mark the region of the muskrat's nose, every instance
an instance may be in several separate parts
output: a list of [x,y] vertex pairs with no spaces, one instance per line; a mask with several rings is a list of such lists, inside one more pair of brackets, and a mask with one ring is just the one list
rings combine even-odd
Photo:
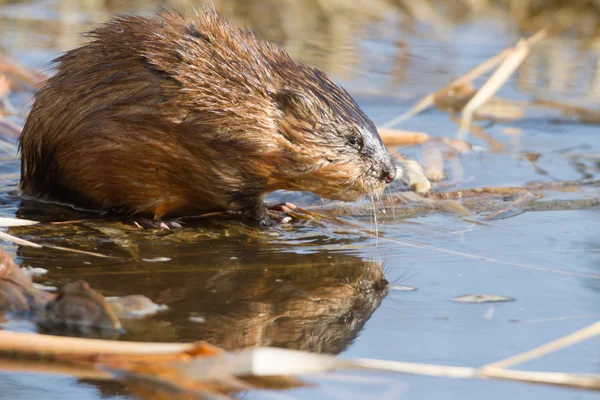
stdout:
[[395,179],[397,173],[396,168],[392,163],[390,166],[383,167],[381,179],[385,181],[385,183],[389,184],[390,183]]

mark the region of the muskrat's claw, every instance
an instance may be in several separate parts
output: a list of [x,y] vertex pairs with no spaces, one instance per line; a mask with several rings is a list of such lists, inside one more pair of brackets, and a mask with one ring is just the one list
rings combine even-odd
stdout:
[[182,222],[174,219],[172,220],[167,220],[143,218],[136,218],[132,223],[139,228],[146,229],[154,229],[169,230],[182,227]]
[[287,214],[298,208],[294,204],[287,202],[283,203],[270,205],[267,206],[267,210],[273,213],[277,213],[278,215],[277,222],[282,224],[289,223],[293,218]]
[[298,207],[293,204],[288,202],[278,204],[270,205],[266,206],[268,210],[272,211],[276,211],[280,212],[287,213],[297,208]]

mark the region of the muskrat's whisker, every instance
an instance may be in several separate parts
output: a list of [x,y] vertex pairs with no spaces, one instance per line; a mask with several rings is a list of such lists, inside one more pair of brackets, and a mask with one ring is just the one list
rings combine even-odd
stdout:
[[393,193],[390,186],[389,187],[388,185],[387,190],[389,193],[389,198],[391,203],[392,217],[393,221],[396,221],[395,214],[395,202],[394,198]]
[[437,194],[441,193],[441,190],[440,192],[438,183],[434,182],[433,183],[430,179],[431,188],[430,191],[432,191]]
[[404,158],[402,157],[405,157],[401,154],[404,152],[407,150],[408,150],[417,146],[421,146],[423,144],[413,144],[415,145],[408,146],[398,150],[392,153],[390,153],[390,156],[393,158],[397,156]]
[[379,203],[381,206],[382,212],[387,215],[387,208],[384,199],[384,195],[385,189],[388,187],[383,187],[381,191],[379,192],[377,198],[378,196]]
[[404,177],[401,177],[399,180],[401,184],[403,184],[407,189],[409,188],[409,184],[408,180]]
[[372,194],[371,193],[370,197],[372,208],[373,214],[372,212],[374,223],[375,229],[375,233],[376,243],[377,245],[378,235],[378,224],[376,212],[375,208],[375,204],[374,199]]
[[382,198],[381,193],[377,192],[376,196],[377,198],[378,203],[380,206],[384,214],[385,212],[385,205]]
[[[369,222],[371,224],[369,225],[374,225],[374,216],[372,212],[369,216],[370,218]],[[367,195],[364,195],[363,198],[364,199]],[[371,194],[368,194],[369,197],[371,197]]]

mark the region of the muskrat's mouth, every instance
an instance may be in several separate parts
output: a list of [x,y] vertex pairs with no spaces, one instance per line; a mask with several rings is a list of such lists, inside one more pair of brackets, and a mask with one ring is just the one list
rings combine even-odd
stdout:
[[358,165],[355,163],[329,163],[331,164],[321,165],[313,170],[302,174],[294,179],[286,179],[284,189],[291,190],[310,191],[326,199],[342,201],[357,201],[362,199],[366,196],[379,196],[387,186],[387,180],[382,179],[382,173],[377,171],[376,166],[370,165]]

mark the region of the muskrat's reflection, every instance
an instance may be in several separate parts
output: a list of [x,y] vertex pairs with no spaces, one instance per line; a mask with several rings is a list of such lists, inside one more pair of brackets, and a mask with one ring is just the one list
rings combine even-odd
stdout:
[[[385,282],[381,263],[362,260],[357,256],[337,251],[322,250],[324,245],[356,245],[356,236],[318,236],[318,229],[298,247],[273,237],[277,230],[260,230],[235,222],[220,222],[214,226],[189,228],[176,232],[139,231],[114,227],[110,223],[97,221],[84,224],[40,226],[11,228],[11,233],[37,241],[113,255],[121,259],[105,259],[54,250],[23,247],[18,248],[19,261],[24,265],[50,269],[40,282],[60,286],[70,281],[85,280],[96,290],[106,296],[142,294],[159,304],[165,304],[170,308],[151,318],[122,321],[127,331],[123,340],[175,341],[205,340],[226,349],[254,346],[272,346],[331,353],[341,352],[358,333],[385,295]],[[121,232],[118,237],[106,238],[111,229]]]
[[338,254],[334,255],[326,252],[311,254],[286,253],[287,260],[280,266],[271,266],[266,270],[233,270],[217,275],[200,290],[204,295],[183,300],[180,304],[182,308],[204,309],[203,317],[207,321],[194,330],[212,343],[228,349],[255,346],[269,346],[299,349],[315,352],[337,353],[343,350],[357,334],[379,304],[384,295],[385,282],[380,264]]
[[[169,320],[172,329],[176,329],[176,340],[204,340],[226,349],[233,349],[254,346],[271,346],[306,350],[316,352],[337,353],[346,348],[378,306],[386,293],[381,264],[361,260],[357,257],[320,251],[312,254],[278,253],[273,261],[257,254],[249,265],[226,252],[221,256],[213,256],[206,265],[182,272],[170,272],[168,267],[154,273],[143,289],[138,281],[135,290],[169,306],[170,312],[158,316]],[[101,292],[114,284],[89,277],[89,282]],[[135,326],[124,321],[125,327],[131,331],[138,331]],[[133,290],[124,288],[118,291],[124,295]],[[162,339],[149,336],[146,340]],[[164,336],[164,329],[157,332]]]

